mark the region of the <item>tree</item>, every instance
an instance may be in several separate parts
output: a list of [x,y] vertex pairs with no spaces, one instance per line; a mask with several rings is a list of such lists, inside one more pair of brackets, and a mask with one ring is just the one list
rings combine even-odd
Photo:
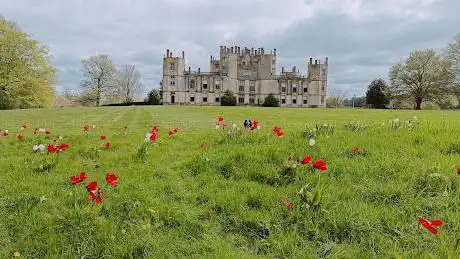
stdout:
[[343,106],[343,102],[342,102],[336,97],[329,97],[326,101],[326,107],[330,108],[334,108],[341,107]]
[[372,108],[381,109],[385,108],[386,106],[389,102],[389,98],[387,97],[388,87],[386,82],[382,79],[374,79],[370,84],[366,93],[366,103],[370,105],[371,105]]
[[116,74],[116,69],[111,59],[108,55],[100,54],[96,56],[92,56],[88,58],[81,61],[82,65],[82,69],[84,74],[84,78],[81,82],[81,86],[90,91],[86,91],[87,94],[91,93],[95,95],[93,98],[96,102],[96,106],[100,106],[101,101],[107,92],[108,93],[114,89],[114,81]]
[[[446,50],[448,59],[451,61],[452,68],[454,75],[454,87],[455,87],[457,91],[459,87],[460,89],[460,34],[457,34],[449,44]],[[458,90],[457,92],[457,96],[460,96],[460,92]]]
[[225,91],[223,96],[221,98],[221,105],[224,106],[236,106],[237,101],[236,98],[232,92],[233,91],[228,90],[226,91]]
[[419,50],[411,52],[404,64],[395,64],[390,70],[389,75],[391,83],[389,89],[390,97],[397,98],[410,99],[415,102],[415,109],[420,110],[423,101],[431,101],[437,103],[442,102],[445,98],[451,94],[453,90],[452,86],[453,74],[451,67],[451,62],[447,59],[442,57],[432,49],[428,50],[420,51]]
[[41,45],[38,41],[30,39],[28,34],[21,31],[19,27],[14,23],[8,21],[0,16],[0,109],[32,108],[52,106],[54,98],[54,90],[53,86],[56,81],[56,71],[49,63],[50,56],[49,51],[46,46]]
[[275,94],[270,93],[265,99],[263,104],[261,104],[265,107],[278,107],[279,105],[279,100],[273,95]]
[[128,103],[134,101],[134,96],[140,92],[142,88],[142,84],[140,81],[141,76],[139,72],[134,65],[124,65],[120,71],[118,71],[116,79],[116,85],[119,92],[119,96],[123,102]]
[[158,90],[156,89],[152,89],[148,94],[148,96],[145,101],[149,104],[154,105],[159,105],[161,102],[160,94]]

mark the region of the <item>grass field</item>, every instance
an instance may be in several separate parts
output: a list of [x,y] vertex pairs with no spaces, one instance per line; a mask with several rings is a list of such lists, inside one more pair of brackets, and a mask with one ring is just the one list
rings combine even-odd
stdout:
[[[332,258],[458,258],[460,254],[460,178],[455,169],[460,165],[460,113],[445,111],[387,111],[335,109],[213,108],[152,106],[148,107],[125,107],[82,108],[0,111],[0,130],[8,129],[10,136],[0,138],[0,258],[12,258],[15,252],[25,258],[249,258],[263,257]],[[107,172],[112,171],[119,177],[117,188],[107,187],[100,205],[89,199],[84,185],[72,185],[69,177],[85,170],[89,180],[97,180],[102,186]],[[258,132],[244,130],[230,134],[215,127],[218,115],[223,115],[230,129],[235,122],[240,128],[247,117],[258,120],[262,127]],[[307,154],[327,162],[327,171],[314,173],[302,165],[291,166]],[[33,144],[54,142],[70,144],[68,149],[60,153],[32,152]],[[316,146],[310,147],[305,127],[313,128],[317,124],[335,125],[334,129],[316,131]],[[420,225],[418,216],[443,221],[436,236]],[[144,144],[144,137],[154,124],[160,128],[157,143]],[[52,134],[34,137],[34,128],[47,128]],[[278,125],[285,134],[283,138],[276,137],[271,130]],[[23,124],[27,126],[20,141],[16,136]],[[304,185],[307,192],[304,199],[297,193]],[[405,122],[415,116],[419,119],[409,127]],[[167,134],[171,128],[180,129],[171,138]],[[82,127],[87,124],[94,125],[85,135]],[[111,149],[97,148],[110,141]],[[390,121],[400,119],[401,128]],[[108,136],[104,142],[98,138],[102,135]]]

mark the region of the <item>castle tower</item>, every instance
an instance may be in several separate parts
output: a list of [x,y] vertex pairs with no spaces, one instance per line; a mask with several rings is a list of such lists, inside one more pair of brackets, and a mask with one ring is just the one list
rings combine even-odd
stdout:
[[310,58],[310,61],[307,63],[308,67],[308,93],[312,101],[309,103],[312,105],[316,105],[324,108],[326,104],[327,86],[328,62],[328,58],[327,56],[323,64],[321,60]]
[[185,54],[182,50],[181,56],[173,56],[173,53],[167,48],[166,53],[163,59],[163,76],[162,80],[163,92],[163,103],[168,104],[172,104],[181,103],[185,102],[185,88],[183,88],[184,84]]

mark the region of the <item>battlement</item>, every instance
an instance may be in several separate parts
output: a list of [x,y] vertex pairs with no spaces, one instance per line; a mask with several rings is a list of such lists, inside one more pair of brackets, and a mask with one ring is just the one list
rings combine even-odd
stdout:
[[324,65],[328,65],[328,58],[327,56],[322,64],[320,59],[313,59],[311,56],[308,63],[307,61],[308,66]]
[[165,53],[164,58],[180,58],[185,59],[185,52],[183,51],[181,52],[181,56],[173,56],[172,50],[171,52],[169,49],[166,49],[166,55]]
[[275,55],[276,57],[276,48],[272,51],[270,51],[270,54],[265,54],[265,51],[263,47],[260,47],[256,49],[252,47],[252,48],[236,46],[226,47],[228,46],[220,46],[220,55],[223,56],[231,54],[235,54],[239,56],[248,55],[252,56],[269,55]]

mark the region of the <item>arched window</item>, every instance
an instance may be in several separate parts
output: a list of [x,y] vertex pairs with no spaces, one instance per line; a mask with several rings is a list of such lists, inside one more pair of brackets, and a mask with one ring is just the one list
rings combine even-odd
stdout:
[[195,81],[196,80],[192,79],[190,81],[190,88],[194,88],[195,86]]

